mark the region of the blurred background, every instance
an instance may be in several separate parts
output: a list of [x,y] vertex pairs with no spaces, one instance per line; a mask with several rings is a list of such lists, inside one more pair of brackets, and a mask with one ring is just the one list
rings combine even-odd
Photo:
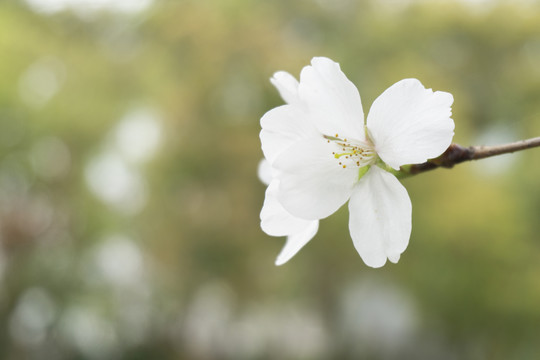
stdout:
[[404,180],[413,202],[413,230],[409,247],[398,264],[375,270],[363,265],[350,240],[346,207],[322,222],[318,235],[290,262],[280,268],[273,265],[285,239],[268,237],[258,227],[265,188],[255,174],[261,156],[259,118],[268,110],[283,103],[268,80],[277,69],[297,75],[314,55],[334,58],[359,89],[366,113],[374,99],[392,83],[413,76],[432,88],[454,94],[455,141],[464,145],[496,144],[540,135],[540,2],[530,1],[221,0],[121,0],[3,0],[0,4],[0,359],[537,359],[540,352],[540,151],[534,150],[461,165],[452,170],[438,170]]

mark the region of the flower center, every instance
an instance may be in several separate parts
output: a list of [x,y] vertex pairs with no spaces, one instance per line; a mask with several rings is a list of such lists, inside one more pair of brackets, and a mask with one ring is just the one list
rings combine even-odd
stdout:
[[344,168],[351,167],[349,166],[363,167],[372,164],[376,159],[376,153],[371,142],[369,140],[365,141],[361,141],[344,138],[340,138],[339,134],[335,134],[335,136],[330,136],[324,135],[324,137],[328,143],[334,143],[336,146],[336,151],[332,152],[334,158],[338,160],[338,165]]

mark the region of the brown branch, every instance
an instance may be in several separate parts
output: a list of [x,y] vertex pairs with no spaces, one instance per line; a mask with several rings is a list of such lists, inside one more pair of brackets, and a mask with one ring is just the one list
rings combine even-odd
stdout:
[[401,167],[400,171],[405,175],[414,175],[441,167],[447,168],[451,168],[455,165],[467,161],[476,160],[486,158],[503,154],[510,153],[536,147],[540,147],[540,137],[528,139],[502,145],[488,146],[471,146],[467,148],[457,144],[451,144],[447,150],[441,155],[424,163],[405,166]]

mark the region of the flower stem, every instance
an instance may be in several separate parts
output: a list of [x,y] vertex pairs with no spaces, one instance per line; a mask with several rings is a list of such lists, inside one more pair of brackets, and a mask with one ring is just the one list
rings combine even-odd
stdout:
[[456,144],[451,144],[447,150],[441,155],[435,159],[431,159],[424,163],[404,166],[400,167],[400,177],[405,177],[421,173],[441,167],[447,168],[451,168],[455,165],[467,161],[476,160],[486,158],[503,154],[510,153],[536,147],[540,147],[540,137],[537,137],[506,144],[490,146],[474,146],[466,147]]

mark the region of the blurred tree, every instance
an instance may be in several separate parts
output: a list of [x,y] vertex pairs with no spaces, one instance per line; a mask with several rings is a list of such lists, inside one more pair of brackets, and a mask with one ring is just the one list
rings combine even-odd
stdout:
[[503,162],[466,164],[405,180],[413,202],[413,232],[410,246],[398,264],[375,270],[366,268],[350,244],[346,212],[322,222],[320,233],[294,261],[279,269],[272,265],[283,241],[264,236],[257,225],[265,189],[255,176],[259,159],[258,120],[264,112],[283,102],[267,80],[275,70],[286,70],[297,76],[313,55],[331,56],[359,88],[366,112],[376,95],[403,77],[417,77],[428,87],[453,93],[457,143],[476,145],[483,134],[494,134],[488,141],[496,143],[534,136],[540,132],[540,6],[533,2],[412,2],[342,0],[258,1],[254,0],[156,1],[142,11],[128,11],[74,3],[62,11],[43,10],[30,0],[0,2],[0,273],[0,359],[48,358],[324,359],[328,358],[441,359],[534,359],[539,350],[540,255],[538,237],[540,204],[538,151],[505,156]]

